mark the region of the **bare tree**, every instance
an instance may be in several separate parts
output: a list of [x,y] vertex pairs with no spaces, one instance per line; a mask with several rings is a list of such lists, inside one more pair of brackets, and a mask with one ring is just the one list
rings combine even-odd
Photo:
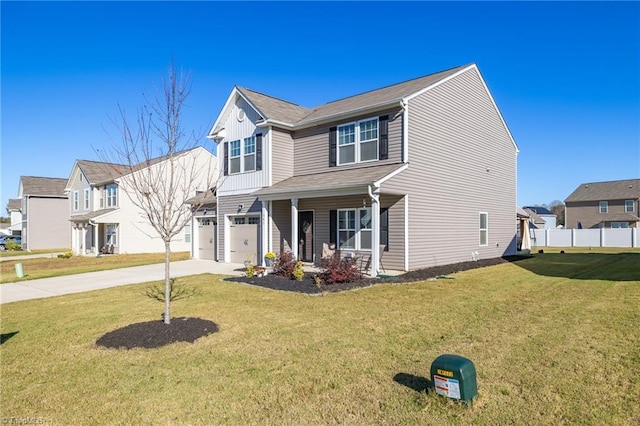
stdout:
[[556,215],[558,225],[565,225],[565,205],[562,201],[558,200],[555,200],[550,203],[549,203],[548,207],[551,212]]
[[111,119],[119,135],[114,141],[108,153],[98,153],[104,160],[123,165],[125,171],[117,181],[119,186],[146,219],[164,243],[165,252],[164,323],[170,324],[171,281],[170,270],[171,242],[192,219],[194,211],[200,207],[197,202],[205,197],[196,197],[196,201],[188,204],[189,199],[193,200],[197,190],[204,191],[213,190],[217,176],[215,163],[211,164],[210,157],[204,148],[197,148],[197,139],[193,133],[186,135],[182,123],[182,112],[191,89],[189,74],[177,71],[173,62],[168,69],[168,74],[162,82],[162,87],[154,97],[145,96],[145,105],[138,109],[134,121],[130,120],[122,107],[118,104],[118,116]]

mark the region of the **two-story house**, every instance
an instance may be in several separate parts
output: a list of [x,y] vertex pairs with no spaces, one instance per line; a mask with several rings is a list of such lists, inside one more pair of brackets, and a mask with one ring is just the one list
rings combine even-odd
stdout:
[[[158,158],[145,163],[131,167],[127,165],[85,160],[76,160],[64,190],[69,194],[70,214],[67,218],[72,224],[72,249],[75,254],[122,253],[145,253],[164,252],[164,244],[142,209],[135,205],[131,182],[136,173],[148,173],[158,177],[158,182],[162,182],[164,174],[169,173],[166,169],[167,158]],[[195,179],[178,183],[175,189],[175,199],[186,209],[191,208],[185,201],[199,190],[206,189],[217,174],[215,156],[201,146],[181,153],[178,159],[183,165],[178,172],[183,179],[188,179],[186,171],[196,170]],[[172,251],[191,251],[191,225],[187,225],[172,241]]]
[[623,180],[580,184],[569,196],[565,201],[566,228],[621,228],[638,227],[640,222],[639,214],[640,202],[640,179]]
[[68,222],[69,212],[67,196],[64,191],[66,180],[61,178],[26,176],[21,176],[19,184],[18,197],[21,201],[20,211],[22,219],[21,233],[23,249],[27,250],[56,248],[61,249],[68,248],[71,241],[71,229]]
[[476,65],[472,64],[451,69],[331,102],[312,108],[307,108],[242,87],[234,87],[210,131],[209,138],[217,142],[222,174],[217,190],[218,259],[227,262],[241,262],[248,259],[261,263],[263,253],[289,251],[303,261],[319,261],[325,247],[335,248],[343,256],[367,257],[371,275],[378,275],[381,258],[385,269],[406,270],[516,253],[516,228],[513,221],[516,208],[516,167],[518,148]]
[[10,226],[8,230],[10,235],[21,235],[22,229],[22,217],[21,208],[22,200],[18,199],[8,199],[7,210],[10,215]]

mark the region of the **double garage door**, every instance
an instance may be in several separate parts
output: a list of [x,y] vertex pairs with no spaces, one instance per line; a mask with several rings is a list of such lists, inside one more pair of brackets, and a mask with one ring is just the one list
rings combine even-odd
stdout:
[[235,217],[231,218],[231,223],[229,232],[230,254],[230,263],[242,263],[248,260],[255,265],[259,264],[257,259],[259,244],[260,231],[259,226],[260,220],[258,216],[245,216],[241,217]]

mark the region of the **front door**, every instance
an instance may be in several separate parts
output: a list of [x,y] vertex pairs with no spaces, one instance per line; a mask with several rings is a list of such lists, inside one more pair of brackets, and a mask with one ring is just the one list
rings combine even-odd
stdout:
[[313,211],[303,211],[298,213],[298,234],[299,242],[298,251],[300,260],[307,262],[314,262],[313,243]]

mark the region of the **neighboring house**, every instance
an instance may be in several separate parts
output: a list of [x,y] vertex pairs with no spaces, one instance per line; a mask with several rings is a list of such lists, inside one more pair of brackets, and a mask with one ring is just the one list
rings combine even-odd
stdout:
[[565,201],[565,221],[567,228],[626,228],[639,226],[640,179],[630,179],[614,181],[589,183],[581,184],[577,189],[573,191]]
[[493,258],[516,253],[516,228],[512,220],[516,206],[516,166],[518,149],[476,65],[462,66],[311,108],[307,108],[241,87],[234,87],[207,137],[216,141],[223,174],[217,188],[217,259],[226,262],[252,261],[262,263],[264,253],[290,251],[302,261],[318,261],[327,247],[334,245],[342,256],[356,256],[366,260],[371,276],[378,274],[381,257],[384,268],[405,270],[466,261],[476,258]]
[[557,225],[556,224],[556,215],[546,208],[538,206],[527,206],[523,208],[531,217],[530,222],[531,227],[538,229],[555,229]]
[[9,199],[8,201],[7,210],[10,214],[10,226],[8,229],[10,235],[21,235],[22,229],[22,218],[21,205],[22,203],[20,199]]
[[[164,252],[164,244],[144,212],[134,204],[127,193],[128,184],[136,173],[153,173],[162,176],[167,161],[162,158],[157,158],[144,165],[137,165],[133,170],[127,165],[84,160],[76,160],[67,183],[65,191],[69,194],[69,203],[70,215],[66,218],[72,222],[72,249],[75,254],[120,253],[141,253]],[[181,153],[180,158],[188,168],[194,168],[201,171],[192,187],[187,188],[185,183],[180,183],[176,195],[178,200],[185,200],[198,189],[207,188],[208,175],[213,176],[217,174],[215,156],[201,146]],[[191,230],[189,225],[172,240],[171,251],[191,251]]]
[[27,250],[56,248],[60,249],[69,247],[71,240],[71,229],[68,221],[69,211],[67,196],[64,191],[66,179],[60,178],[25,176],[21,176],[19,185],[18,196],[20,200],[22,246]]

